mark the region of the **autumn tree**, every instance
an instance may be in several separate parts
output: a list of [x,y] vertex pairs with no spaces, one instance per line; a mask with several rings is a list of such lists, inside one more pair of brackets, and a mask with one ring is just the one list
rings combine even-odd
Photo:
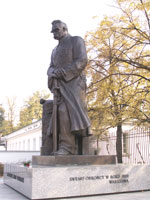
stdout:
[[88,53],[89,53],[89,64],[87,70],[87,74],[89,77],[91,82],[88,87],[89,114],[91,118],[93,128],[98,130],[98,134],[104,134],[109,128],[113,127],[117,127],[117,141],[116,146],[117,148],[118,162],[122,163],[122,124],[131,118],[131,114],[134,109],[131,105],[134,101],[135,94],[140,78],[129,76],[130,75],[120,74],[126,70],[126,66],[123,66],[113,60],[113,56],[117,54],[116,49],[120,47],[122,41],[122,37],[117,37],[116,33],[110,31],[110,27],[112,24],[110,20],[106,18],[101,23],[96,32],[91,33],[86,37]]
[[[137,16],[132,17],[133,12],[139,12],[138,2],[144,7],[143,1],[135,1],[132,6],[132,1],[117,0],[118,6],[121,11],[121,14],[104,18],[99,25],[96,31],[88,33],[86,37],[87,48],[89,57],[89,64],[87,69],[87,73],[91,82],[88,87],[88,91],[89,113],[91,117],[92,124],[95,129],[99,129],[99,134],[104,132],[111,127],[117,127],[117,139],[116,146],[118,162],[122,162],[122,125],[126,120],[135,119],[142,120],[142,116],[147,117],[145,103],[148,105],[149,85],[149,70],[145,71],[146,69],[140,64],[145,62],[148,68],[148,49],[144,47],[149,43],[145,39],[141,39],[144,34],[143,26],[136,25],[139,23]],[[146,20],[148,20],[145,8],[143,7],[140,10],[144,11]],[[133,32],[133,18],[136,26]],[[124,4],[128,4],[128,6],[122,5]],[[142,37],[138,35],[142,33]],[[144,109],[144,115],[143,112],[143,107]],[[137,27],[139,28],[137,32]]]
[[16,112],[16,97],[7,97],[7,107],[6,112],[2,106],[0,106],[0,133],[1,131],[2,135],[4,135],[8,134],[16,130],[16,128],[17,128],[15,124],[16,116],[17,115]]
[[4,112],[5,112],[3,107],[2,106],[1,104],[0,106],[0,134],[3,133],[3,128],[4,130],[3,126],[4,122]]
[[7,120],[6,122],[7,126],[6,124],[7,133],[10,133],[14,131],[15,130],[16,130],[15,124],[16,116],[16,97],[11,97],[13,98],[7,97],[7,105],[8,109],[6,115],[6,120]]
[[38,91],[34,92],[32,96],[31,96],[25,101],[25,105],[23,107],[20,111],[20,119],[19,126],[20,128],[32,123],[34,119],[35,120],[41,119],[42,115],[42,107],[40,103],[40,99],[42,98],[47,99],[49,96],[49,94],[46,94],[43,90],[42,92]]
[[[137,70],[137,76],[141,75],[146,81],[148,76],[145,76],[145,69],[148,74],[150,71],[150,67],[149,69],[150,61],[150,17],[149,19],[150,13],[150,1],[148,0],[134,0],[136,1],[128,0],[129,1],[123,0],[116,0],[117,6],[118,8],[121,12],[121,16],[119,16],[115,19],[114,23],[117,28],[113,27],[110,29],[117,34],[122,36],[126,42],[126,43],[130,44],[127,49],[124,45],[121,49],[119,49],[121,56],[122,54],[121,58],[116,58],[117,61],[128,64]],[[141,71],[142,73],[143,71],[143,77],[142,75]]]
[[136,95],[138,100],[136,105],[134,105],[138,110],[140,112],[134,112],[134,116],[138,121],[140,123],[150,123],[150,103],[149,99],[150,95],[150,56],[150,17],[149,19],[150,13],[150,0],[135,0],[134,2],[131,0],[125,1],[127,0],[116,0],[117,8],[121,11],[121,15],[117,17],[114,22],[115,26],[110,29],[114,32],[119,36],[123,37],[127,44],[128,42],[128,48],[125,43],[121,48],[117,50],[120,52],[120,57],[114,55],[114,61],[118,62],[123,65],[127,66],[125,73],[137,77],[141,78],[139,84],[137,95]]

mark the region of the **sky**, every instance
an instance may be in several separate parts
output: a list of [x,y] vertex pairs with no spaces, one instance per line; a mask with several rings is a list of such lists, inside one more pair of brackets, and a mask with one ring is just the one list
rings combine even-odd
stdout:
[[[63,21],[67,24],[70,35],[78,35],[84,38],[87,31],[90,31],[95,29],[100,19],[102,19],[104,15],[110,15],[113,11],[112,5],[114,5],[113,0],[0,0],[0,103],[5,107],[7,103],[6,102],[7,97],[11,98],[16,96],[16,102],[19,108],[23,105],[24,101],[36,91],[39,90],[44,90],[48,93],[49,91],[47,87],[47,77],[46,73],[50,62],[51,50],[57,45],[57,41],[53,39],[53,35],[50,33],[51,29],[51,22],[54,20],[59,19]],[[93,19],[94,15],[99,17],[97,19]]]

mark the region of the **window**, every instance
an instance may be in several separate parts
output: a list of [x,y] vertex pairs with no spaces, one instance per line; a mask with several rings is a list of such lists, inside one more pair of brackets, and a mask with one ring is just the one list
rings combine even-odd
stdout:
[[30,151],[30,139],[28,139],[28,141],[27,150]]
[[17,149],[17,142],[16,142],[15,146],[16,144],[15,149],[16,151]]
[[14,150],[14,144],[12,142],[12,150]]
[[21,142],[19,142],[19,150],[21,150]]
[[128,152],[129,154],[128,150],[128,146],[129,146],[128,142],[129,142],[128,138],[128,134],[127,133],[123,133],[123,153],[127,154]]
[[34,138],[33,141],[33,150],[36,150],[36,138]]
[[39,137],[39,150],[41,148],[42,144],[42,137]]
[[25,139],[23,142],[23,151],[25,151]]

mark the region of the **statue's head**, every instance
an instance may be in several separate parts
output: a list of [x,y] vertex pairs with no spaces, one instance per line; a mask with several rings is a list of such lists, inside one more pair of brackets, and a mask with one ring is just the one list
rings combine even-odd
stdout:
[[54,20],[52,23],[52,28],[51,33],[53,33],[55,39],[58,40],[59,40],[68,34],[68,29],[66,24],[60,20]]

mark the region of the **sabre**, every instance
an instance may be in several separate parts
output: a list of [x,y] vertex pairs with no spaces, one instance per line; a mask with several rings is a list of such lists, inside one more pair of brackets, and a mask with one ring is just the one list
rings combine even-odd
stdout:
[[53,99],[53,106],[52,121],[52,125],[53,141],[53,152],[56,152],[58,148],[58,137],[57,133],[58,129],[57,124],[57,105],[58,107],[57,103],[58,89],[59,89],[58,86],[57,80],[58,79],[54,78],[54,83],[53,81],[54,85],[53,94],[54,94]]

